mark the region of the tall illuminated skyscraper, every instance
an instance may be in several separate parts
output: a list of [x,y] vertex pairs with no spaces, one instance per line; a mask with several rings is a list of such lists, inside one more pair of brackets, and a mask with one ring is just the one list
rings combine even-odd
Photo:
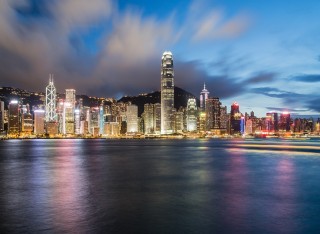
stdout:
[[144,104],[144,111],[143,115],[144,123],[144,133],[146,134],[150,134],[154,133],[154,105],[152,104],[146,103],[148,104]]
[[64,130],[64,134],[74,134],[75,132],[75,114],[74,116],[75,110],[75,104],[76,100],[75,93],[76,91],[73,89],[66,89],[66,97],[64,105],[64,123],[65,125]]
[[239,108],[239,104],[236,102],[235,102],[231,105],[230,120],[230,134],[240,134],[241,132],[241,114]]
[[143,120],[144,118],[144,133],[147,134],[160,134],[161,124],[161,105],[160,103],[156,103],[154,104],[145,104],[144,107]]
[[127,120],[127,132],[130,133],[134,133],[138,132],[138,106],[132,104],[127,106],[126,116]]
[[46,88],[46,110],[45,114],[46,122],[54,122],[57,120],[56,107],[56,89],[53,82],[53,74],[50,74],[49,77],[49,84]]
[[206,88],[206,87],[204,83],[204,87],[200,94],[200,110],[203,111],[205,110],[206,103],[206,99],[207,100],[209,96],[209,92]]
[[221,103],[219,99],[220,98],[214,97],[209,97],[211,98],[207,98],[205,106],[206,106],[206,129],[209,131],[214,131],[216,135],[217,134],[218,134],[221,128]]
[[0,132],[3,131],[4,131],[4,102],[2,101],[0,101]]
[[187,108],[187,131],[191,131],[190,132],[198,130],[197,129],[197,110],[196,99],[192,98],[190,98],[188,99]]
[[17,100],[13,100],[9,103],[9,107],[8,109],[9,113],[8,130],[8,134],[17,135],[19,135],[20,131],[20,118],[19,107],[19,103]]
[[172,134],[173,132],[173,119],[174,99],[174,78],[173,61],[173,57],[171,52],[169,51],[165,51],[162,56],[161,71],[161,134]]
[[40,109],[38,109],[34,111],[34,134],[39,135],[45,134],[44,133],[44,125],[45,115],[45,111]]

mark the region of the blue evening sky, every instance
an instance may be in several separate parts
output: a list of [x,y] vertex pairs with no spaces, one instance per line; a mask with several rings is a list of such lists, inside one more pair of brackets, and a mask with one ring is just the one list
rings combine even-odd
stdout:
[[[201,1],[93,0],[37,1],[33,0],[11,1],[2,0],[0,4],[0,62],[4,65],[0,70],[1,86],[13,86],[33,90],[41,90],[46,85],[49,73],[54,73],[56,86],[60,92],[72,87],[79,93],[100,96],[109,96],[118,98],[122,95],[134,95],[160,89],[160,64],[161,54],[166,50],[173,51],[175,66],[175,85],[189,91],[198,96],[205,81],[211,95],[220,97],[223,104],[229,108],[233,101],[238,101],[242,112],[255,111],[259,117],[272,110],[304,114],[318,114],[320,110],[320,95],[318,91],[320,80],[320,1],[276,0],[227,0]],[[27,82],[31,79],[36,82]]]

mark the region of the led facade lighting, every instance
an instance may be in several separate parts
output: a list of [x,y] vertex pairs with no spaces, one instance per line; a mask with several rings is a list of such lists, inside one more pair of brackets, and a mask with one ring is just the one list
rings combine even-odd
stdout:
[[173,59],[172,52],[166,51],[163,54],[162,58],[161,69],[161,134],[172,134],[174,126],[173,127],[174,119],[173,113],[174,105],[174,80]]
[[50,74],[49,77],[49,84],[46,88],[46,109],[45,118],[46,122],[55,122],[57,118],[56,109],[56,89],[54,85],[53,78],[53,74]]

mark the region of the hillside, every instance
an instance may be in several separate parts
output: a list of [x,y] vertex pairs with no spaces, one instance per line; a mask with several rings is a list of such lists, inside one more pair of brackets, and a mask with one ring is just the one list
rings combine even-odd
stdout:
[[[138,114],[140,117],[143,112],[144,106],[144,104],[148,103],[152,103],[152,104],[161,102],[161,96],[160,91],[156,91],[154,92],[137,96],[125,96],[118,100],[118,102],[130,102],[138,106]],[[197,100],[198,106],[199,104],[199,100],[192,94],[178,87],[174,87],[174,106],[177,110],[180,106],[185,107],[187,106],[187,102],[189,98],[196,98]]]

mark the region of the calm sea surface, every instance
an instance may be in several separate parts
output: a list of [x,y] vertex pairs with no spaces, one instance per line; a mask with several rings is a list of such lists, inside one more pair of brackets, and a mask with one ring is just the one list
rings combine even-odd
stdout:
[[293,141],[283,140],[221,140],[217,139],[181,140],[94,140],[69,139],[65,140],[12,140],[0,141],[0,233],[194,233],[320,233],[320,140]]

